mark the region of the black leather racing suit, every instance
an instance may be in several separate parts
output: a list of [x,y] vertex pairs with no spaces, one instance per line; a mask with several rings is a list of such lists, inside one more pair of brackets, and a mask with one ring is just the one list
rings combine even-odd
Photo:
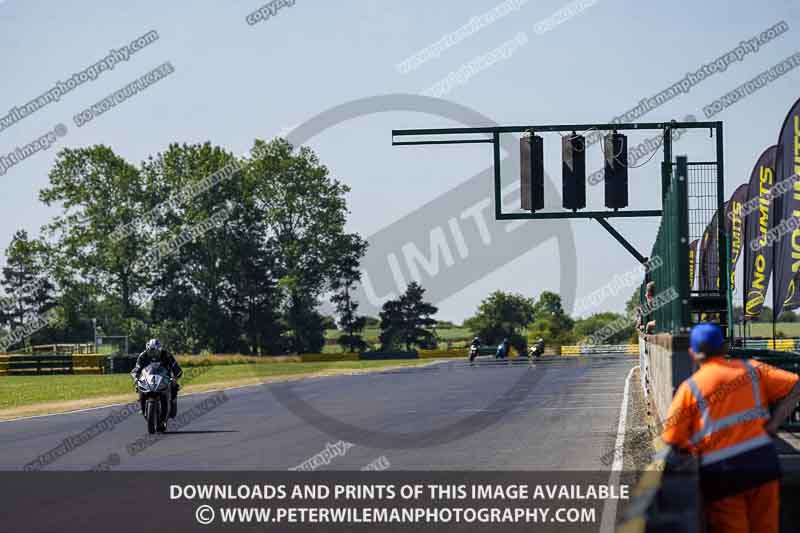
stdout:
[[532,349],[531,354],[534,357],[540,357],[543,355],[544,347],[544,342],[542,341],[538,341],[533,345]]
[[[136,362],[131,374],[134,380],[138,380],[143,369],[153,362],[157,361],[171,372],[174,379],[172,383],[171,390],[170,418],[174,418],[176,414],[177,402],[177,394],[180,387],[176,380],[180,378],[183,373],[181,368],[175,358],[166,349],[161,349],[156,355],[152,355],[146,350],[141,353],[137,358]],[[144,397],[140,393],[140,404],[143,415],[144,413]]]
[[478,349],[480,346],[480,342],[478,339],[474,339],[476,340],[473,340],[470,346],[471,347],[470,352],[470,357],[469,359],[471,364],[473,362],[478,353]]

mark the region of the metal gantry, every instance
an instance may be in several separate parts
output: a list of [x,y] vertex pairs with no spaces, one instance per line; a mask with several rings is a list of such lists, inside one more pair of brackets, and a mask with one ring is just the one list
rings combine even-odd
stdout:
[[[681,176],[676,176],[673,167],[673,131],[709,129],[716,142],[716,207],[720,221],[724,215],[724,201],[723,123],[719,121],[681,122],[673,121],[664,122],[626,123],[597,123],[439,128],[392,130],[392,144],[396,146],[471,144],[491,144],[493,156],[494,208],[496,220],[596,219],[639,263],[647,264],[647,257],[641,253],[611,225],[608,219],[617,218],[660,217],[664,216],[664,203],[674,178],[685,181],[677,188],[686,196],[688,176],[685,171],[686,158],[680,162]],[[599,132],[642,131],[657,130],[663,132],[663,152],[661,192],[661,209],[639,210],[634,209],[591,211],[503,212],[501,197],[502,182],[501,175],[500,134],[564,132]],[[669,232],[671,241],[676,240],[670,246],[683,266],[678,269],[686,272],[685,281],[676,280],[684,308],[679,322],[686,323],[689,312],[696,307],[690,304],[691,289],[688,285],[688,254],[689,236],[684,217],[679,217],[683,222],[674,222],[682,227]],[[728,324],[732,317],[729,268],[729,249],[724,224],[717,224],[718,233],[719,283],[718,294],[727,300]],[[459,137],[476,135],[486,136],[479,138],[420,139],[406,140],[404,138],[421,136],[434,137],[446,136]],[[684,198],[683,205],[688,204]]]

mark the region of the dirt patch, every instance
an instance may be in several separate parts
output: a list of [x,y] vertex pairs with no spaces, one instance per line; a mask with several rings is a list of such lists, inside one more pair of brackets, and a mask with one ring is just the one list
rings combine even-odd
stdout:
[[634,372],[631,381],[627,427],[625,439],[624,456],[625,469],[640,472],[650,463],[655,452],[653,441],[657,434],[648,403],[641,386],[638,367]]
[[648,405],[640,384],[639,369],[635,368],[630,379],[624,442],[621,450],[616,448],[617,426],[618,420],[615,421],[613,430],[608,432],[600,460],[604,467],[610,468],[615,458],[622,452],[623,464],[623,471],[633,473],[641,472],[651,461],[654,453],[653,440],[655,433],[650,423],[650,417]]
[[[300,374],[281,376],[274,376],[259,378],[254,377],[192,385],[187,385],[182,388],[181,397],[205,392],[238,388],[255,385],[345,375],[352,375],[383,371],[401,368],[417,368],[436,364],[440,361],[432,360],[423,364],[410,367],[406,365],[390,365],[373,368],[353,369],[331,369],[304,374]],[[13,420],[19,418],[65,413],[94,408],[108,407],[134,401],[136,397],[135,393],[91,398],[87,399],[47,402],[0,410],[0,421]]]

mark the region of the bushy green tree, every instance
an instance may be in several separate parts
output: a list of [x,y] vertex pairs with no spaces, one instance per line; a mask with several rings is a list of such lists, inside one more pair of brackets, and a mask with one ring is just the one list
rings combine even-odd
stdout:
[[[611,335],[604,338],[602,344],[623,344],[629,342],[631,338],[635,333],[635,324],[624,315],[611,312],[600,312],[583,319],[575,320],[574,333],[576,340],[580,343],[587,342],[592,335],[599,334],[600,330],[609,325],[613,332]],[[625,324],[625,327],[616,327],[621,324]]]
[[756,321],[759,322],[764,322],[771,323],[773,318],[773,310],[770,306],[764,305],[758,318]]
[[632,293],[630,297],[626,302],[625,311],[629,316],[635,316],[636,311],[640,304],[640,298],[641,288],[637,286]]
[[407,352],[415,346],[423,348],[435,347],[436,339],[433,329],[437,321],[431,317],[439,310],[434,306],[424,300],[424,289],[416,282],[410,282],[405,291],[398,299],[385,302],[380,313],[381,323],[380,343],[383,349],[394,349],[399,346],[403,346]]
[[[274,301],[263,302],[270,294],[268,251],[263,249],[259,239],[265,234],[254,211],[256,206],[240,173],[227,174],[211,187],[205,185],[209,176],[221,176],[228,169],[237,168],[241,162],[229,152],[210,143],[197,144],[173,144],[144,163],[142,173],[147,194],[145,225],[152,238],[151,250],[153,258],[140,257],[137,265],[150,279],[149,292],[152,302],[152,323],[189,319],[198,348],[218,352],[259,352],[257,326],[261,321],[260,310],[277,305]],[[181,197],[181,191],[197,191],[190,197]]]
[[[5,253],[6,263],[2,270],[2,277],[0,281],[4,293],[0,298],[0,324],[8,332],[21,327],[37,317],[42,317],[56,305],[54,292],[55,288],[44,270],[45,263],[44,258],[48,252],[46,247],[41,241],[29,239],[27,232],[21,229],[15,233]],[[52,334],[52,328],[48,327],[34,333],[28,340],[34,344],[39,339],[46,338]]]
[[49,185],[40,192],[40,199],[48,206],[59,205],[62,213],[43,229],[52,242],[50,248],[58,265],[52,272],[58,284],[87,283],[101,289],[100,297],[115,296],[120,301],[123,318],[133,314],[135,299],[145,286],[145,279],[135,268],[136,261],[147,248],[147,237],[138,231],[132,231],[121,239],[114,238],[114,230],[125,221],[133,220],[143,210],[145,194],[139,170],[119,156],[109,147],[99,145],[80,149],[64,149],[58,153],[55,165],[49,174]]
[[[92,338],[92,319],[97,317],[100,333],[137,337],[163,336],[179,351],[238,352],[260,354],[319,351],[324,343],[323,330],[331,321],[317,312],[320,296],[342,280],[342,264],[355,273],[364,249],[358,236],[345,231],[347,187],[329,175],[328,170],[308,147],[296,151],[283,139],[266,143],[257,139],[250,157],[244,159],[208,142],[197,144],[174,144],[135,167],[104,145],[61,151],[39,198],[47,205],[58,206],[61,212],[42,229],[48,251],[46,263],[39,269],[59,290],[52,341],[85,341]],[[350,331],[354,335],[359,324],[352,301],[350,311],[354,316]],[[19,321],[12,313],[6,313],[5,322]]]
[[360,259],[366,251],[367,243],[357,235],[341,236],[349,242],[339,243],[337,247],[347,251],[336,265],[336,270],[331,285],[333,293],[331,300],[336,307],[342,332],[338,339],[338,343],[345,351],[354,352],[364,352],[367,348],[367,343],[363,340],[362,332],[366,324],[366,317],[357,315],[358,303],[353,297],[355,290],[355,284],[360,281],[361,277],[359,266]]
[[305,146],[296,151],[286,140],[277,138],[267,143],[258,139],[252,151],[258,155],[248,167],[245,172],[252,184],[257,213],[261,214],[270,248],[275,251],[274,273],[278,282],[277,286],[284,296],[283,317],[287,327],[286,338],[295,351],[318,351],[324,344],[323,320],[317,318],[316,308],[323,292],[331,287],[340,274],[340,263],[349,261],[352,255],[360,259],[359,250],[344,228],[348,213],[345,195],[350,191],[346,185],[332,177],[313,151]]
[[535,314],[534,298],[528,298],[518,294],[513,294],[496,291],[480,303],[477,315],[464,322],[464,327],[468,328],[472,334],[478,337],[483,344],[492,345],[499,344],[505,338],[509,339],[509,343],[520,353],[525,353],[527,348],[526,338],[524,334],[525,328],[533,321]]
[[573,331],[574,320],[565,313],[560,296],[547,290],[541,294],[534,307],[534,322],[528,329],[528,335],[529,339],[543,338],[547,346],[556,347],[575,342],[575,335]]

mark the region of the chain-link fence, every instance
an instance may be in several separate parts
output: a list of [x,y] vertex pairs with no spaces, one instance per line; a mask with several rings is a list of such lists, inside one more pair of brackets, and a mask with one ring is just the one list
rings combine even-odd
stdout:
[[720,273],[725,265],[721,265],[719,249],[719,224],[724,224],[724,213],[718,213],[717,178],[718,169],[716,162],[687,162],[688,178],[688,205],[689,229],[688,242],[698,242],[698,251],[697,258],[699,262],[695,269],[694,286],[689,288],[692,295],[720,295]]
[[[663,202],[663,215],[651,256],[663,259],[663,267],[651,271],[641,289],[641,299],[645,323],[655,321],[655,332],[685,333],[692,324],[702,320],[710,320],[726,325],[728,321],[727,283],[719,281],[729,279],[728,243],[725,234],[724,208],[719,195],[719,168],[717,162],[690,162],[683,156],[663,167],[666,189]],[[648,281],[655,284],[654,294],[648,298],[646,288]]]

